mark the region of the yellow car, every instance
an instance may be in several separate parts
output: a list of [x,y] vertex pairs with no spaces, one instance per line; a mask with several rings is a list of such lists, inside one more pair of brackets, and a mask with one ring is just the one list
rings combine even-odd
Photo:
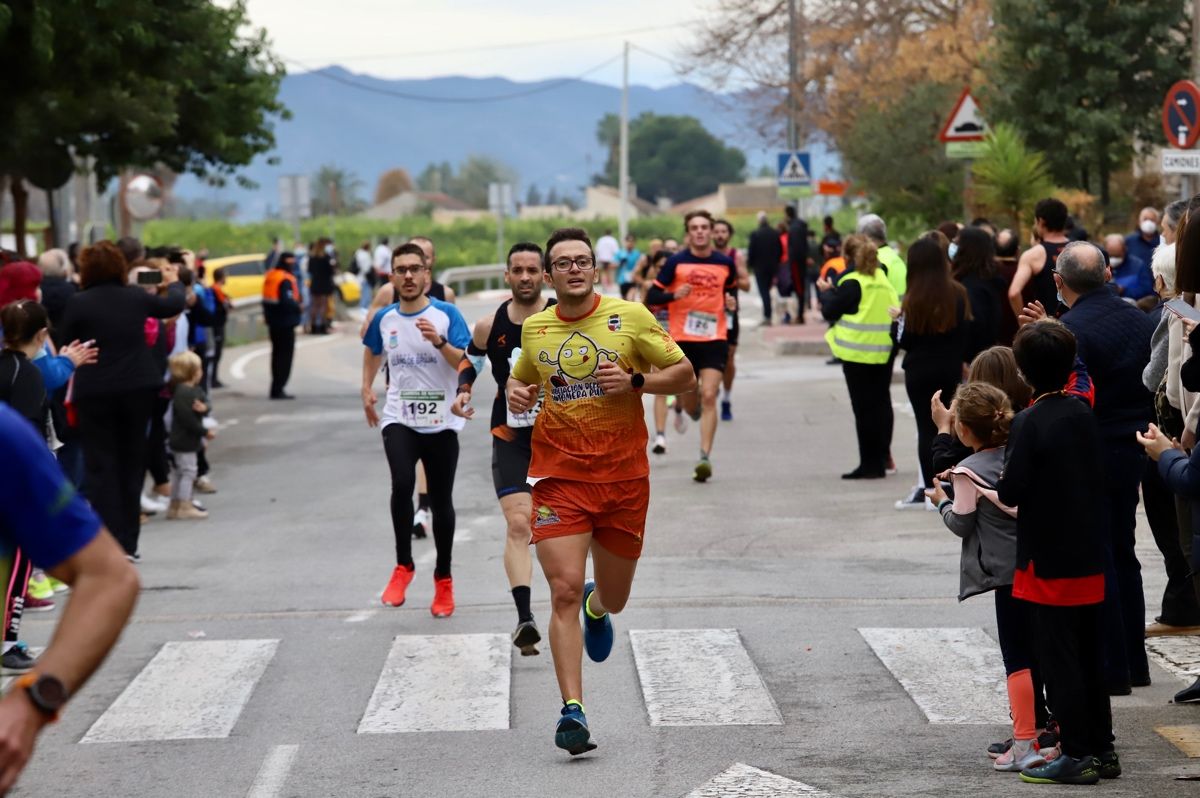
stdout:
[[[214,272],[218,269],[223,269],[226,276],[225,292],[230,299],[235,302],[260,299],[265,275],[264,258],[263,254],[250,254],[207,259],[204,285],[211,286]],[[356,276],[340,271],[335,276],[334,280],[338,295],[343,304],[350,307],[357,307],[361,300],[361,284]]]

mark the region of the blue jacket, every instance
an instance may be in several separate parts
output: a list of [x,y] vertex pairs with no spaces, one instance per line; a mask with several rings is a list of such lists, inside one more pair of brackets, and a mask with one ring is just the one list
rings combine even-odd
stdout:
[[[67,384],[75,369],[73,362],[64,355],[53,355],[48,342],[32,363],[40,371],[47,394],[53,393]],[[4,342],[3,329],[0,327],[0,343]]]
[[1060,320],[1076,335],[1078,357],[1084,361],[1095,388],[1094,412],[1103,438],[1133,436],[1136,431],[1143,431],[1154,417],[1152,395],[1142,383],[1141,375],[1150,358],[1150,343],[1156,322],[1135,306],[1114,295],[1107,287],[1101,287],[1078,298]]
[[1154,278],[1148,261],[1134,255],[1127,253],[1121,265],[1113,269],[1113,282],[1120,286],[1123,298],[1137,300],[1154,293]]
[[1190,501],[1192,508],[1192,551],[1191,566],[1193,571],[1200,571],[1200,503],[1200,446],[1192,450],[1190,457],[1180,449],[1174,449],[1164,452],[1158,463],[1159,473],[1173,494]]
[[1142,235],[1140,231],[1136,231],[1125,237],[1125,246],[1127,256],[1135,257],[1147,264],[1152,263],[1153,252],[1161,244],[1161,236],[1157,234],[1148,241]]

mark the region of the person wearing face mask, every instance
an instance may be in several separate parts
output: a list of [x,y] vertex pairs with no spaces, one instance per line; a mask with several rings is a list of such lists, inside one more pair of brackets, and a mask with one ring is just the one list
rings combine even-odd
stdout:
[[1160,218],[1159,213],[1155,208],[1147,207],[1140,211],[1138,219],[1138,229],[1134,232],[1125,237],[1125,245],[1126,255],[1137,258],[1144,264],[1148,264],[1152,261],[1154,250],[1162,243],[1159,228]]
[[1135,255],[1129,253],[1125,239],[1118,234],[1111,234],[1105,237],[1104,245],[1112,273],[1112,281],[1121,297],[1135,302],[1143,298],[1154,294],[1154,279],[1148,262]]

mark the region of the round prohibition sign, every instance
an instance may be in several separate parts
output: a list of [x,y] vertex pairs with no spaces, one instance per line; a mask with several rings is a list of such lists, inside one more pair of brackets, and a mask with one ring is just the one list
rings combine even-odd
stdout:
[[1170,146],[1177,149],[1192,149],[1200,138],[1200,88],[1190,80],[1180,80],[1169,89],[1164,103],[1162,117],[1164,133]]

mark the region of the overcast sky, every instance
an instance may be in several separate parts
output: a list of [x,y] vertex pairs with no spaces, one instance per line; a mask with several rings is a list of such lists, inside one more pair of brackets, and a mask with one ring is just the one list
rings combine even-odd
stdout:
[[[287,59],[290,73],[337,63],[353,71],[388,78],[417,78],[452,75],[483,77],[499,76],[522,81],[578,75],[620,54],[623,40],[676,60],[690,37],[689,23],[703,12],[703,5],[693,0],[392,0],[248,0],[248,13],[254,25],[268,29],[276,53]],[[631,57],[630,78],[633,83],[658,87],[680,81],[672,65],[635,49]],[[587,76],[590,80],[619,86],[621,79],[620,60]]]

